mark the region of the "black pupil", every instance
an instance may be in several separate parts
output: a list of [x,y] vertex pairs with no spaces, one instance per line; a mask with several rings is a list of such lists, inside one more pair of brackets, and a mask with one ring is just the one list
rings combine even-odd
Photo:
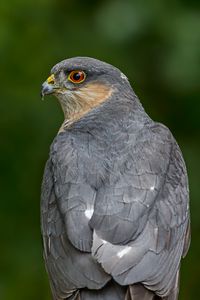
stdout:
[[73,79],[76,81],[80,80],[81,76],[80,72],[75,73],[73,75]]

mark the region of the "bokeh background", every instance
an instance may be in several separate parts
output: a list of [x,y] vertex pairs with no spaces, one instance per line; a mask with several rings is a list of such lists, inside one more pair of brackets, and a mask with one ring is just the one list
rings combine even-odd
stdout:
[[52,96],[42,102],[39,95],[41,84],[47,77],[52,66],[62,59],[78,55],[95,57],[108,62],[120,68],[128,76],[135,91],[140,98],[146,110],[153,119],[164,123],[170,128],[180,145],[186,161],[189,177],[191,194],[192,242],[188,256],[182,262],[180,300],[200,299],[199,279],[200,275],[200,154],[200,101],[199,97],[200,89],[200,0],[170,0],[166,1],[154,0],[147,1],[115,0],[78,0],[74,1],[60,0],[1,0],[0,7],[0,118],[1,139],[0,156],[1,162],[0,241],[0,299],[5,300],[18,299],[23,300],[50,299],[49,287],[42,257],[42,247],[39,223],[40,186],[44,165],[48,155],[49,146],[63,119],[61,110],[56,100]]

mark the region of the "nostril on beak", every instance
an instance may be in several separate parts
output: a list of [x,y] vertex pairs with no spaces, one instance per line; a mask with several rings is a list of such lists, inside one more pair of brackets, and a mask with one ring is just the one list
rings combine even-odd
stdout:
[[54,84],[55,82],[55,78],[53,73],[51,76],[49,76],[47,80],[48,84]]

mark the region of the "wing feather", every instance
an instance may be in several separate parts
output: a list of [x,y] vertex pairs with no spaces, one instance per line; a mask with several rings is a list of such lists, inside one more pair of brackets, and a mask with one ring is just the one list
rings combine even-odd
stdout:
[[[105,285],[110,280],[110,276],[106,274],[100,266],[100,265],[95,262],[90,253],[81,252],[72,245],[67,235],[65,219],[65,214],[62,215],[58,207],[58,199],[56,198],[54,185],[55,184],[52,170],[53,166],[50,159],[46,165],[42,187],[41,208],[41,220],[44,249],[44,257],[50,280],[51,289],[55,300],[63,299],[73,294],[78,289],[86,287],[92,289],[98,289]],[[72,211],[76,206],[70,205]]]
[[93,255],[107,272],[121,285],[130,285],[141,281],[147,288],[154,291],[161,296],[167,296],[175,283],[175,278],[180,266],[180,261],[184,251],[184,244],[188,245],[188,237],[187,229],[189,222],[188,195],[188,188],[187,175],[184,162],[179,147],[170,133],[165,127],[158,124],[154,126],[148,140],[148,132],[144,135],[127,156],[123,170],[117,177],[117,180],[111,180],[112,184],[106,183],[97,193],[94,212],[90,224],[94,228],[93,243]]

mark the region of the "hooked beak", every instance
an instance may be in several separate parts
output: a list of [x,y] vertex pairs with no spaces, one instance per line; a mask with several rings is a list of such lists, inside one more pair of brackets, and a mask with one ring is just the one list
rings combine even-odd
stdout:
[[56,88],[55,85],[55,79],[54,74],[53,74],[49,76],[46,81],[42,84],[41,95],[42,99],[45,95],[52,94]]

